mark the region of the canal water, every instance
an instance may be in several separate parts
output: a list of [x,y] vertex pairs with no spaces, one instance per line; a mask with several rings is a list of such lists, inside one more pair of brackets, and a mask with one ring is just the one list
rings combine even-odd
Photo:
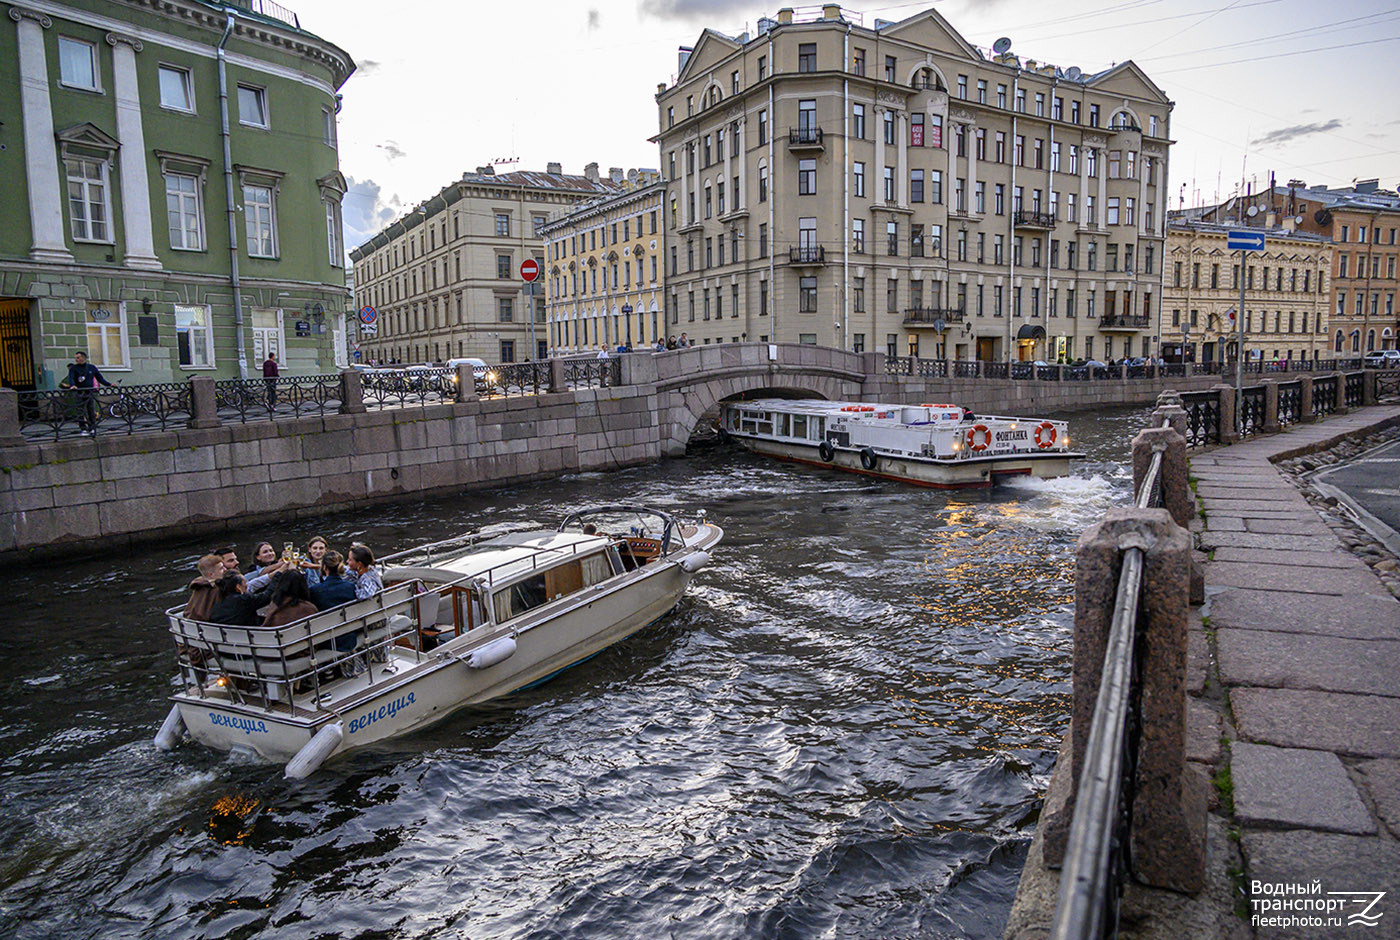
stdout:
[[302,783],[284,782],[278,767],[189,747],[160,754],[150,740],[168,708],[173,660],[159,611],[180,602],[206,538],[137,548],[86,549],[65,563],[10,569],[0,637],[0,935],[20,940],[218,938],[911,938],[999,938],[1069,710],[1073,547],[1082,528],[1128,498],[1127,442],[1145,418],[1140,410],[1071,416],[1076,445],[1090,454],[1069,479],[1012,484],[989,494],[943,493],[782,464],[719,447],[657,465],[385,507],[236,533],[243,557],[255,540],[361,540],[383,553],[483,525],[529,519],[549,525],[568,507],[608,501],[652,502],[686,515],[703,506],[727,537],[678,609],[651,629],[540,687],[457,715],[422,733],[339,760]]

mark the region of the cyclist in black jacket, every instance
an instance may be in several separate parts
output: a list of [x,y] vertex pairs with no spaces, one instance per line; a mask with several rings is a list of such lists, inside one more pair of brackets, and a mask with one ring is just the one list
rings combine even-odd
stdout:
[[112,383],[105,379],[98,367],[88,362],[86,352],[79,350],[74,353],[75,361],[68,366],[68,378],[60,384],[60,388],[71,388],[76,392],[80,429],[87,433],[95,435],[95,428],[97,420],[97,409],[96,392],[99,385],[111,387]]

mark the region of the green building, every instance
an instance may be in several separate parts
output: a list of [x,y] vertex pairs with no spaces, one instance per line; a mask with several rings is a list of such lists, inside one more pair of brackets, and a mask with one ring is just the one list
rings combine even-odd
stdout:
[[161,0],[34,0],[0,4],[0,381],[15,389],[51,388],[64,378],[75,350],[84,349],[109,378],[131,384],[176,381],[195,374],[224,378],[259,374],[267,353],[276,351],[288,374],[334,371],[347,302],[340,208],[347,184],[338,168],[336,132],[337,92],[356,67],[346,52],[301,28],[294,13],[267,0]]

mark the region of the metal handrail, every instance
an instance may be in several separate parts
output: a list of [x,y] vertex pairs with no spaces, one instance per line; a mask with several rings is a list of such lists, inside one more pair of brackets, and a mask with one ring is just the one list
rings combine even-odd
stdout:
[[[1126,872],[1127,833],[1118,831],[1118,823],[1126,824],[1125,792],[1131,804],[1131,788],[1123,786],[1135,763],[1130,734],[1137,624],[1145,561],[1142,547],[1130,546],[1124,550],[1109,635],[1078,786],[1060,883],[1058,902],[1050,936],[1051,940],[1084,940],[1101,936],[1106,914],[1116,920],[1117,893],[1111,889],[1113,852],[1119,852],[1119,874]],[[1146,509],[1162,503],[1160,483],[1164,450],[1156,450],[1134,497],[1135,508]],[[1161,427],[1170,427],[1170,420],[1163,419]]]

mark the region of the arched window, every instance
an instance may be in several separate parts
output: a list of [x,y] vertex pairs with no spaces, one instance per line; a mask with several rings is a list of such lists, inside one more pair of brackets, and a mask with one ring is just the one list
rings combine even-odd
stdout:
[[1351,352],[1360,352],[1360,341],[1361,335],[1359,329],[1354,329],[1351,334]]
[[1344,335],[1342,331],[1338,330],[1335,335],[1334,350],[1337,354],[1343,352],[1344,346]]
[[1368,331],[1367,338],[1367,344],[1366,351],[1370,352],[1375,350],[1375,344],[1376,334],[1374,329]]

